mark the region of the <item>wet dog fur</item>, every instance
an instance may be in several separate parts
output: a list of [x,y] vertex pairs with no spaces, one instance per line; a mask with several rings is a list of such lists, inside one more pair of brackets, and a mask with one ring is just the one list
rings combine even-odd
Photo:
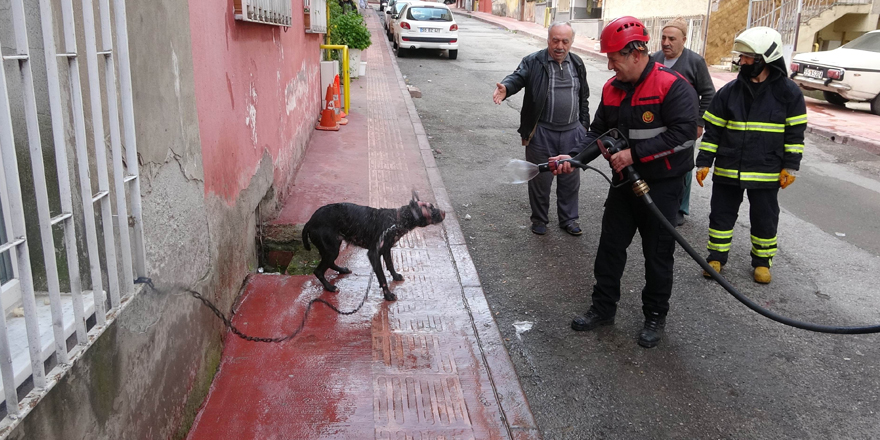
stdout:
[[318,208],[304,227],[302,234],[304,248],[310,251],[310,240],[321,254],[321,261],[313,272],[326,291],[335,292],[339,289],[327,281],[325,274],[327,269],[332,269],[342,274],[352,273],[347,267],[338,266],[335,261],[338,256],[342,240],[366,249],[369,260],[379,282],[385,300],[392,301],[397,299],[396,295],[390,291],[380,260],[384,259],[386,267],[395,281],[402,281],[404,277],[395,271],[391,255],[391,248],[408,232],[418,227],[423,227],[442,222],[446,213],[429,203],[420,201],[415,190],[412,199],[408,204],[396,209],[384,208],[380,209],[348,203],[338,203],[326,205]]

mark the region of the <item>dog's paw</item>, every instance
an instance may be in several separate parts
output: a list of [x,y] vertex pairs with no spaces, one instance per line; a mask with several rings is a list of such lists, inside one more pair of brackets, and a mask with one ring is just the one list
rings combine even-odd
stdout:
[[343,274],[351,274],[352,272],[349,268],[345,267],[340,267],[338,273]]
[[384,299],[387,301],[395,301],[397,300],[397,296],[392,292],[387,290],[384,293]]
[[395,281],[403,281],[404,279],[404,278],[401,274],[397,273],[393,273],[392,275],[392,279]]

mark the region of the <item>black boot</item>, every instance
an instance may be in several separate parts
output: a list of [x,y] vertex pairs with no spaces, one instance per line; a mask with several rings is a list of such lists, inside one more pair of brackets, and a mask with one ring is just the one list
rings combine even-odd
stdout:
[[576,331],[588,331],[604,325],[610,325],[614,323],[614,316],[607,317],[603,317],[598,314],[591,308],[584,315],[574,319],[571,324],[571,328]]
[[645,348],[653,348],[660,342],[665,325],[665,318],[656,313],[652,313],[645,318],[644,326],[639,335],[638,344]]

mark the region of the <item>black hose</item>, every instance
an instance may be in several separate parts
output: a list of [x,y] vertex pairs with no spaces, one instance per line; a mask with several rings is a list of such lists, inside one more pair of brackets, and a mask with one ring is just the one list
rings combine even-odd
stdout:
[[675,239],[695,261],[735,298],[750,309],[774,321],[800,329],[823,333],[842,334],[859,334],[880,333],[880,325],[856,327],[829,326],[803,322],[779,315],[760,306],[739,292],[723,277],[708,264],[689,244],[678,232],[665,217],[653,202],[649,195],[645,194],[642,198],[651,211],[661,222],[664,227],[673,235]]
[[[803,322],[779,315],[762,307],[742,294],[702,258],[657,208],[649,194],[645,193],[641,197],[653,214],[692,258],[696,262],[716,281],[735,298],[747,307],[765,317],[782,324],[801,329],[815,332],[837,334],[861,334],[880,333],[880,325],[856,327],[829,326]],[[615,186],[610,178],[600,171],[577,160],[568,160],[572,166],[596,171],[606,179],[615,188],[619,187],[626,183],[640,179],[631,166],[627,168],[629,179],[624,179],[622,183]]]

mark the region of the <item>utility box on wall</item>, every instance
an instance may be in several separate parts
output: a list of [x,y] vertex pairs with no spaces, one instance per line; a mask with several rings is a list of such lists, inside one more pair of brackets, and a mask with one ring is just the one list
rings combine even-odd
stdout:
[[323,92],[327,90],[328,85],[333,83],[336,75],[340,73],[339,60],[333,60],[331,61],[321,61],[321,90],[322,92],[321,99],[324,99]]

